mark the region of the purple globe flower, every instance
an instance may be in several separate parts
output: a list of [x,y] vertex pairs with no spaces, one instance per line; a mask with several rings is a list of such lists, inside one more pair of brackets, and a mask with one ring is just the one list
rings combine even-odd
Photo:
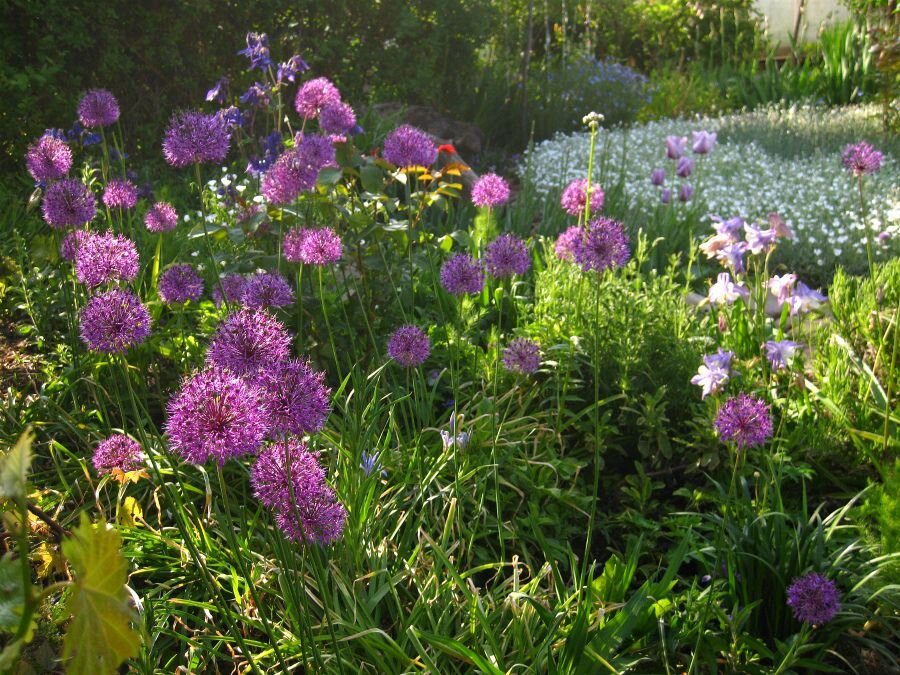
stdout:
[[[571,181],[563,191],[561,195],[560,203],[563,209],[572,216],[579,216],[585,211],[587,199],[587,186],[588,180],[586,178]],[[591,188],[591,200],[590,205],[592,213],[598,211],[602,208],[605,197],[604,193],[600,185],[596,183],[592,183]]]
[[335,162],[335,150],[330,140],[321,136],[307,135],[298,139],[295,147],[281,154],[263,178],[261,190],[264,197],[272,204],[287,204],[293,202],[302,193],[314,189],[319,171],[326,166],[333,166]]
[[762,445],[771,438],[773,431],[773,426],[768,405],[761,400],[742,393],[725,402],[719,411],[714,424],[722,441],[733,441],[739,449],[743,449]]
[[203,280],[190,264],[178,264],[171,267],[161,274],[158,281],[158,293],[161,300],[166,304],[183,303],[189,301],[197,301],[202,297],[204,289]]
[[138,191],[136,186],[128,180],[110,180],[102,196],[102,200],[105,206],[109,208],[132,208],[136,205],[138,197]]
[[305,119],[311,119],[317,117],[326,106],[341,103],[341,95],[336,86],[323,76],[306,82],[299,88],[295,100],[295,110]]
[[82,242],[87,237],[92,234],[83,230],[75,230],[66,234],[60,245],[60,256],[63,260],[74,261],[78,250]]
[[422,329],[414,325],[403,325],[390,336],[387,347],[389,357],[406,367],[414,367],[422,364],[429,356],[431,347],[429,338]]
[[449,259],[442,267],[440,273],[441,282],[445,289],[452,294],[459,296],[466,294],[476,294],[482,291],[484,284],[484,273],[480,263],[467,254],[460,253]]
[[330,138],[324,136],[312,134],[308,134],[297,139],[296,146],[300,157],[304,163],[313,169],[317,173],[323,168],[337,166],[336,161],[336,150]]
[[207,355],[207,366],[215,368],[224,368],[240,376],[251,376],[288,358],[289,353],[290,337],[283,323],[266,312],[242,309],[231,314],[220,324],[210,345]]
[[437,149],[431,137],[425,132],[410,125],[402,125],[390,133],[385,139],[384,143],[383,156],[385,160],[398,167],[405,168],[413,166],[431,166],[437,158]]
[[213,302],[219,307],[222,303],[222,293],[224,290],[225,300],[229,303],[240,303],[248,281],[241,275],[237,273],[231,273],[220,278],[218,282],[214,286],[212,292]]
[[845,147],[842,153],[842,161],[845,168],[855,176],[859,176],[871,174],[879,170],[881,166],[883,158],[883,154],[865,141],[854,144],[850,144]]
[[178,223],[178,217],[175,208],[170,204],[166,202],[157,202],[146,213],[144,219],[144,223],[148,231],[158,233],[174,230]]
[[302,250],[303,244],[311,228],[300,227],[290,229],[284,236],[282,242],[282,251],[286,260],[293,263],[298,263],[303,262],[303,257]]
[[294,437],[263,447],[251,472],[251,484],[258,499],[266,506],[272,509],[276,524],[288,540],[304,544],[317,543],[326,545],[338,540],[342,535],[347,514],[343,506],[325,480],[325,471],[319,464],[317,455],[309,452],[306,444]]
[[35,181],[41,182],[63,178],[71,168],[73,159],[71,150],[64,141],[49,135],[44,135],[29,147],[26,153],[26,168]]
[[271,433],[276,435],[285,434],[301,435],[321,431],[331,410],[330,399],[331,392],[325,382],[325,374],[313,369],[307,360],[293,360],[280,361],[261,371],[256,381],[267,394],[266,402],[271,422]]
[[263,309],[269,307],[280,307],[293,304],[294,300],[293,291],[284,277],[276,272],[259,272],[248,278],[240,301],[247,307],[253,309]]
[[307,229],[299,249],[299,261],[305,264],[317,265],[321,266],[335,263],[340,260],[343,250],[341,239],[333,229],[332,228]]
[[90,288],[112,281],[133,281],[139,272],[139,258],[135,243],[123,236],[110,233],[97,234],[93,233],[84,233],[75,254],[75,271],[77,280]]
[[228,459],[258,452],[269,427],[269,423],[264,403],[264,395],[258,387],[224,370],[205,370],[185,379],[179,391],[167,404],[168,419],[164,428],[172,445],[186,461],[200,465],[213,458],[222,466]]
[[42,212],[44,220],[52,227],[60,229],[70,226],[81,226],[91,221],[96,213],[96,198],[88,186],[76,179],[65,179],[52,184],[46,191],[42,205]]
[[787,590],[787,604],[791,607],[796,620],[815,625],[820,625],[826,623],[832,619],[840,609],[840,595],[836,585],[832,580],[817,573],[809,573],[801,577],[795,578]]
[[92,463],[99,474],[112,474],[115,469],[123,472],[136,471],[144,465],[144,453],[139,443],[126,435],[120,434],[114,434],[99,443],[93,452]]
[[345,134],[351,131],[356,125],[357,121],[356,116],[351,106],[345,103],[339,101],[326,104],[322,109],[319,116],[319,124],[321,129],[326,133],[339,134]]
[[524,338],[516,338],[510,342],[503,352],[502,362],[505,368],[512,372],[523,374],[530,374],[536,371],[540,365],[540,347],[537,342]]
[[85,128],[92,128],[108,126],[113,124],[119,119],[120,113],[118,102],[112,93],[103,89],[90,89],[78,104],[77,112],[80,122]]
[[81,312],[80,320],[81,328],[81,337],[90,350],[109,354],[124,353],[133,346],[140,344],[150,335],[151,318],[148,310],[134,293],[128,290],[115,289],[93,296]]
[[585,271],[594,270],[600,272],[610,268],[621,267],[626,263],[630,256],[627,236],[621,223],[605,217],[600,217],[590,221],[586,226],[582,237],[574,242],[572,251],[574,260]]
[[477,180],[472,189],[472,203],[479,207],[486,207],[490,208],[500,206],[508,202],[510,197],[510,189],[509,185],[505,179],[493,173],[488,173]]
[[226,122],[221,116],[194,111],[186,111],[173,115],[163,141],[163,152],[166,162],[172,166],[181,168],[194,164],[209,162],[221,163],[227,155],[230,143],[230,133]]
[[577,224],[566,229],[557,239],[554,249],[557,258],[563,261],[574,262],[574,250],[582,238],[585,230]]
[[487,246],[484,255],[484,262],[487,270],[494,278],[501,278],[514,275],[520,275],[526,273],[530,267],[531,259],[524,242],[509,233],[500,236]]

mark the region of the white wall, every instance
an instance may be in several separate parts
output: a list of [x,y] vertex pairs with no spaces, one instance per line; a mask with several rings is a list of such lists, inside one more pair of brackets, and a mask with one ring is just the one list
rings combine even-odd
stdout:
[[[782,48],[788,47],[790,37],[793,33],[797,14],[802,0],[755,0],[754,4],[757,11],[767,19],[768,33],[773,42],[779,42]],[[848,9],[838,0],[806,0],[803,20],[801,21],[799,37],[800,42],[815,41],[820,27],[824,22],[841,21],[849,18]]]

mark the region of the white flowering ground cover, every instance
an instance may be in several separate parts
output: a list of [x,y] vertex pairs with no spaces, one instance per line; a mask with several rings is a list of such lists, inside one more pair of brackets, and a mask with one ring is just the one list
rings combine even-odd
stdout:
[[[840,153],[844,144],[868,139],[885,154],[881,170],[865,179],[866,206],[875,244],[876,259],[884,259],[900,252],[900,165],[895,151],[878,143],[878,109],[872,105],[830,109],[806,107],[764,110],[713,118],[658,121],[600,131],[595,154],[594,178],[606,187],[622,180],[629,207],[649,217],[660,201],[660,188],[650,184],[650,171],[664,167],[674,197],[682,183],[691,183],[704,212],[726,217],[741,216],[749,221],[764,222],[768,213],[777,212],[795,229],[796,239],[785,253],[789,257],[801,257],[830,269],[839,263],[857,271],[865,267],[865,234],[856,182],[842,167]],[[532,147],[518,168],[539,196],[555,198],[569,181],[585,176],[589,151],[589,133],[561,135]],[[669,135],[686,136],[701,130],[717,132],[719,139],[711,154],[699,159],[693,175],[687,179],[674,178],[674,161],[666,159],[665,140]]]

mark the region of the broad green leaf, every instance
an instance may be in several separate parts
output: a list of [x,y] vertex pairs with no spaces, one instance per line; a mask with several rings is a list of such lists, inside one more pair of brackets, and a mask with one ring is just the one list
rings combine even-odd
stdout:
[[21,570],[21,563],[8,554],[0,559],[0,633],[15,633],[19,629],[21,618],[25,605],[26,590],[23,586],[23,580]]
[[384,184],[384,173],[376,166],[370,164],[359,169],[359,178],[363,188],[367,192],[374,194],[381,192],[381,189]]
[[26,493],[26,486],[27,476],[31,461],[31,446],[33,438],[33,432],[29,426],[20,437],[14,447],[0,456],[0,496],[13,499],[23,498]]
[[139,644],[139,636],[130,626],[133,616],[125,586],[127,578],[127,564],[120,551],[121,544],[119,534],[102,522],[93,525],[83,513],[81,522],[71,538],[63,542],[63,551],[75,572],[75,580],[67,608],[73,617],[64,641],[63,658],[71,658],[66,667],[68,673],[95,675],[114,672],[123,660],[136,655]]

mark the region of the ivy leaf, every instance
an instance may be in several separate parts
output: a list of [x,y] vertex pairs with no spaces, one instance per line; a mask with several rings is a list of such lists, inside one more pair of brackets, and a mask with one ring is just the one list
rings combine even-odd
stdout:
[[30,426],[20,437],[14,447],[0,456],[0,498],[18,499],[25,497],[27,476],[31,461],[31,447],[33,436]]
[[63,551],[76,574],[67,609],[73,616],[63,645],[63,658],[72,658],[66,665],[67,673],[97,675],[114,672],[122,661],[136,655],[140,640],[130,624],[134,616],[125,587],[127,576],[127,564],[120,551],[120,536],[103,522],[92,524],[86,515],[82,514],[80,525],[62,545]]

